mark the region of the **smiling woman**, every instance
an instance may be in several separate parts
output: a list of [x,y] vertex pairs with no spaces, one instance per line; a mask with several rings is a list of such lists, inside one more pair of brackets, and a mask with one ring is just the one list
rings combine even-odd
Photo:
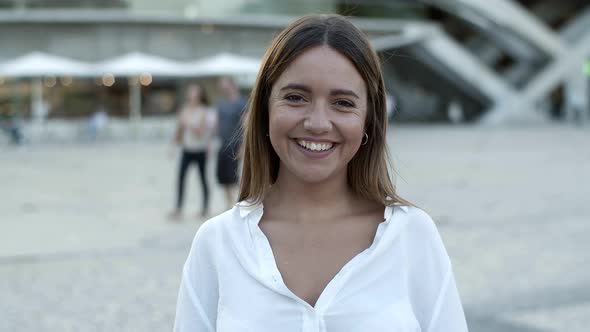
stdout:
[[[280,164],[287,160],[281,159],[270,128],[273,115],[270,108],[278,108],[289,102],[292,107],[296,104],[307,110],[307,125],[317,132],[318,120],[321,126],[330,125],[331,121],[322,122],[321,103],[330,103],[332,112],[322,115],[331,116],[337,112],[350,113],[346,126],[360,123],[362,129],[357,139],[359,144],[364,136],[363,149],[353,148],[354,142],[350,136],[340,150],[359,150],[345,167],[348,185],[354,193],[371,201],[379,202],[383,205],[401,204],[411,205],[396,195],[388,170],[388,158],[385,139],[386,124],[385,95],[382,73],[378,58],[365,35],[344,18],[337,16],[310,16],[296,22],[286,29],[276,38],[267,52],[251,97],[251,105],[244,128],[244,164],[239,200],[260,202],[277,179]],[[315,108],[317,112],[310,112],[310,106]],[[344,157],[343,151],[339,151],[338,156]],[[271,140],[264,136],[269,133]],[[358,121],[350,121],[353,117]],[[311,144],[314,140],[306,140]],[[324,91],[317,88],[329,89]]]
[[316,46],[304,52],[291,63],[273,86],[269,101],[269,130],[270,142],[280,161],[279,171],[280,181],[296,179],[307,184],[330,181],[337,178],[341,181],[346,180],[347,166],[358,150],[363,137],[367,110],[367,95],[364,81],[353,65],[347,58],[328,46]]
[[239,200],[234,208],[206,222],[197,233],[184,268],[178,299],[175,331],[398,331],[465,332],[467,328],[449,258],[434,224],[428,215],[398,196],[390,179],[386,142],[385,93],[379,61],[365,35],[346,19],[335,15],[311,15],[297,20],[276,37],[266,54],[251,97],[249,108],[243,126],[243,166]]

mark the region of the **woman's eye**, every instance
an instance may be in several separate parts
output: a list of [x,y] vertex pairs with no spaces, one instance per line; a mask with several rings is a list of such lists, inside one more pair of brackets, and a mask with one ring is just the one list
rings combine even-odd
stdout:
[[351,102],[347,100],[339,100],[335,102],[336,105],[340,107],[348,107],[346,108],[354,107],[354,104]]
[[292,102],[299,102],[304,100],[304,98],[302,96],[298,95],[288,95],[283,98],[286,100]]

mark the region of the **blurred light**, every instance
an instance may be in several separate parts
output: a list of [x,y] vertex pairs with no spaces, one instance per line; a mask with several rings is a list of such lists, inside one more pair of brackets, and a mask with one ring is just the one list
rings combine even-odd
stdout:
[[49,77],[45,77],[44,82],[45,86],[50,88],[55,86],[57,82],[56,77],[52,76],[47,76]]
[[590,61],[587,61],[585,64],[584,69],[584,73],[588,76],[590,77]]
[[71,85],[73,81],[72,77],[70,76],[63,76],[65,77],[60,77],[60,81],[62,85],[67,86]]
[[214,33],[215,29],[214,25],[210,24],[205,24],[201,25],[201,31],[206,34]]
[[95,80],[94,79],[96,85],[98,86],[102,86],[102,78],[98,77],[96,77]]
[[147,73],[142,73],[139,77],[139,81],[142,85],[147,86],[151,84],[152,82],[152,78],[151,74]]
[[139,80],[138,82],[138,77],[132,76],[134,77],[130,77],[128,80],[128,81],[130,85],[134,85],[138,84]]
[[108,74],[104,74],[102,78],[102,82],[105,86],[110,87],[115,83],[115,78],[113,74],[107,73]]

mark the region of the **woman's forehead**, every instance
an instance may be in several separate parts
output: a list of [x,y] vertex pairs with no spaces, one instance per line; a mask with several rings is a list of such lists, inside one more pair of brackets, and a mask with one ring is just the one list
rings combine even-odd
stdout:
[[362,95],[366,96],[366,85],[362,77],[351,60],[336,50],[328,46],[323,45],[314,47],[305,51],[294,59],[285,69],[273,86],[273,90],[276,88],[281,89],[285,86],[295,84],[305,86],[313,90],[322,89],[342,89],[351,90],[360,96]]

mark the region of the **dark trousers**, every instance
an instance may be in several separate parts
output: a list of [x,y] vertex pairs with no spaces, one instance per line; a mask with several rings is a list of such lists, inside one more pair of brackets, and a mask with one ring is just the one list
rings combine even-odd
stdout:
[[208,212],[209,196],[209,191],[208,182],[206,176],[206,159],[207,153],[204,151],[194,152],[183,150],[179,170],[177,188],[177,199],[176,206],[178,210],[181,210],[183,204],[184,194],[185,176],[188,168],[193,162],[197,164],[202,186],[203,199],[202,200],[202,212]]

